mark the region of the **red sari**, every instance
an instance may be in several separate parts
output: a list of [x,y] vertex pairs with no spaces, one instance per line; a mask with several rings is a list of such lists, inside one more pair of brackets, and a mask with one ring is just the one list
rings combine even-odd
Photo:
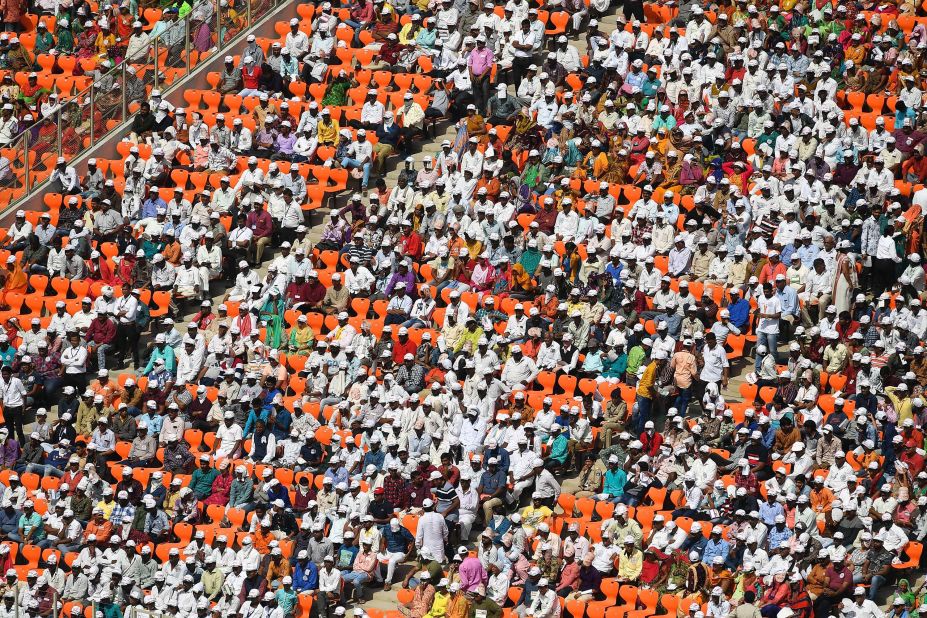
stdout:
[[225,473],[220,473],[213,482],[211,486],[211,494],[203,502],[204,505],[227,505],[230,498],[230,489],[233,479],[230,466]]
[[105,256],[101,255],[95,260],[88,260],[88,270],[91,274],[88,277],[95,281],[101,281],[109,285],[114,286],[120,283],[119,279],[116,277]]
[[132,275],[137,259],[134,255],[125,255],[120,261],[116,273],[117,279],[121,282],[131,286],[134,280]]

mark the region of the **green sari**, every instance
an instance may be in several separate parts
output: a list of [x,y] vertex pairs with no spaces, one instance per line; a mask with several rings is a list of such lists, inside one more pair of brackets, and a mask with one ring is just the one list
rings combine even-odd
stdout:
[[518,263],[522,265],[527,273],[532,276],[536,271],[541,259],[541,253],[536,249],[526,248],[520,257]]
[[304,356],[308,356],[312,350],[315,338],[312,329],[308,326],[301,328],[297,325],[291,328],[289,338],[289,353]]
[[260,320],[265,325],[266,331],[264,344],[271,349],[280,349],[283,339],[283,329],[285,306],[285,302],[281,296],[275,299],[272,294],[265,302],[260,311]]
[[348,98],[347,92],[351,86],[350,82],[346,80],[336,80],[330,85],[321,102],[321,106],[347,106]]

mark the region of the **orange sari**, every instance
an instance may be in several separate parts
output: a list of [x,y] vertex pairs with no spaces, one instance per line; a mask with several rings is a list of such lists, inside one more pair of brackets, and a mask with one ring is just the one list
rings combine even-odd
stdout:
[[[7,299],[8,294],[13,293],[25,293],[27,289],[28,279],[20,264],[16,262],[13,267],[12,271],[5,269],[0,276],[4,281],[3,287],[0,290],[0,306],[10,308]],[[14,308],[18,311],[19,307]]]

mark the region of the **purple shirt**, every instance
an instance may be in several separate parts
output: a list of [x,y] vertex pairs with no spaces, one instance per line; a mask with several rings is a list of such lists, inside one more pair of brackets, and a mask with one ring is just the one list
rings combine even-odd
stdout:
[[20,450],[18,441],[10,437],[4,444],[0,444],[0,466],[5,467],[12,467],[19,457],[19,452]]
[[411,268],[407,272],[404,276],[397,271],[392,275],[385,290],[387,296],[391,294],[400,281],[405,282],[407,293],[414,298],[416,292],[415,279],[415,275]]
[[276,145],[279,152],[288,155],[293,155],[294,147],[296,140],[296,136],[292,133],[286,136],[279,134],[276,139]]

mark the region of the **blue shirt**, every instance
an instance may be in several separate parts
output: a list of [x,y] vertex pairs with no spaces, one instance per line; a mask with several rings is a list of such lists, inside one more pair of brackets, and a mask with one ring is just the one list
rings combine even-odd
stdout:
[[488,461],[489,458],[497,458],[499,470],[507,474],[510,467],[510,457],[507,450],[499,447],[490,449],[486,449],[484,455],[484,459]]
[[617,287],[621,280],[621,275],[623,270],[623,266],[620,262],[617,266],[609,262],[605,269],[605,273],[612,277],[614,287]]
[[777,526],[772,526],[767,533],[767,537],[769,545],[769,549],[773,550],[786,543],[792,537],[793,533],[788,527],[784,526],[782,530],[780,531]]
[[614,470],[610,469],[606,470],[604,477],[603,493],[613,497],[619,497],[623,496],[624,490],[627,480],[627,474],[623,469],[619,468]]
[[337,486],[340,482],[349,483],[349,476],[347,468],[341,464],[337,469],[330,467],[325,473],[323,478],[331,478],[333,487]]
[[713,559],[718,556],[719,556],[726,560],[730,551],[730,544],[722,538],[716,543],[712,538],[706,543],[702,557],[702,561],[708,564],[712,564]]
[[380,449],[376,451],[368,451],[364,458],[363,464],[365,468],[369,465],[373,465],[379,469],[383,467],[385,459],[385,451]]
[[776,516],[785,514],[782,506],[777,501],[772,504],[768,502],[759,503],[759,507],[758,511],[762,522],[771,527],[774,525]]
[[750,309],[750,302],[742,298],[741,297],[737,302],[729,304],[727,308],[730,315],[730,322],[739,328],[742,328],[748,321]]
[[173,373],[175,368],[176,361],[174,351],[171,347],[165,344],[161,347],[155,346],[152,351],[149,361],[144,370],[143,373],[145,375],[149,374],[153,369],[155,361],[159,359],[163,360],[165,364],[165,369],[169,372]]
[[19,521],[18,526],[23,529],[23,536],[33,531],[30,541],[33,542],[39,541],[45,538],[45,534],[43,526],[43,518],[36,512],[34,510],[31,516],[24,514],[21,515]]
[[250,410],[243,432],[244,437],[248,437],[254,429],[257,420],[261,420],[266,423],[270,411],[267,407],[263,407],[260,411]]
[[158,196],[153,199],[149,198],[142,203],[140,214],[140,218],[144,219],[147,218],[152,218],[156,217],[158,208],[162,208],[166,211],[167,207],[167,203]]
[[790,244],[783,247],[780,253],[780,261],[787,266],[791,265],[792,256],[795,252],[796,248],[794,244]]
[[141,423],[143,422],[147,424],[148,428],[148,435],[154,435],[160,433],[164,420],[162,416],[155,414],[153,415],[147,412],[138,417],[138,422]]
[[297,562],[294,570],[293,579],[293,585],[294,589],[301,592],[314,590],[318,588],[318,568],[312,561],[308,560],[303,563]]
[[817,257],[820,251],[818,247],[812,244],[807,246],[803,245],[795,252],[800,257],[803,265],[811,268],[813,264],[813,260]]
[[407,553],[415,540],[409,531],[401,525],[397,531],[393,531],[390,525],[381,526],[381,532],[386,542],[386,548],[388,553]]
[[500,487],[504,487],[507,483],[507,477],[505,472],[499,466],[494,475],[487,469],[482,474],[478,488],[479,493],[486,494],[494,494]]
[[11,365],[16,355],[17,349],[11,346],[7,346],[6,350],[0,350],[0,365]]
[[779,299],[782,306],[782,314],[797,316],[799,313],[799,304],[797,294],[792,286],[786,285],[781,290],[777,290],[776,294]]
[[281,406],[276,412],[274,424],[273,432],[277,440],[280,441],[289,436],[290,432],[290,427],[292,423],[292,418],[289,411]]

